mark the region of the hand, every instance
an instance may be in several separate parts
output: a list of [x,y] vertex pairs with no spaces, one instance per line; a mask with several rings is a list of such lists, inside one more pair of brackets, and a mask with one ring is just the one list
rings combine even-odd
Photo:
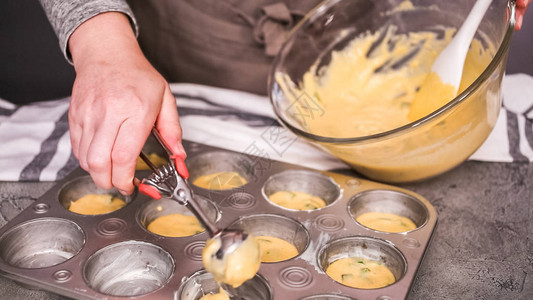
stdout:
[[527,9],[527,7],[531,1],[532,0],[517,0],[516,3],[516,19],[515,30],[520,30],[521,27],[523,23],[523,17]]
[[151,65],[144,56],[136,40],[127,18],[120,13],[111,12],[98,15],[86,21],[75,30],[69,41],[69,48],[71,52],[76,73],[69,112],[70,135],[73,152],[78,159],[82,168],[89,172],[96,185],[102,188],[116,187],[122,194],[131,194],[134,189],[133,182],[136,160],[154,124],[165,140],[176,154],[186,156],[181,143],[181,132],[175,99],[171,93],[167,82]]

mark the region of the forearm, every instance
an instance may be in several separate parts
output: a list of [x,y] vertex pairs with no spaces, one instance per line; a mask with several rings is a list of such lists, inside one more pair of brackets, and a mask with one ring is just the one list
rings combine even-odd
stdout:
[[134,56],[143,56],[127,17],[124,14],[115,12],[107,12],[98,15],[81,24],[72,34],[67,45],[70,51],[75,68],[78,69],[88,63],[104,63],[110,61],[120,64],[122,60],[127,60]]
[[136,34],[137,32],[136,22],[132,12],[127,4],[124,0],[39,0],[59,40],[60,47],[67,60],[71,63],[71,58],[68,46],[68,42],[73,32],[84,22],[104,12],[120,12],[128,16],[130,26]]

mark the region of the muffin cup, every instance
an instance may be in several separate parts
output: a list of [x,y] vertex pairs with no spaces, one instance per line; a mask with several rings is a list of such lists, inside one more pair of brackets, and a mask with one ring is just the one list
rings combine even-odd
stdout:
[[[273,175],[267,179],[262,189],[262,193],[267,200],[274,205],[281,207],[288,210],[295,210],[281,206],[280,206],[272,202],[269,197],[273,194],[280,191],[293,191],[304,192],[318,197],[326,202],[326,207],[339,199],[342,195],[342,191],[337,183],[329,177],[318,172],[302,170],[288,170]],[[321,210],[319,208],[314,210]]]
[[[418,229],[425,225],[427,223],[429,216],[426,206],[413,196],[404,193],[391,190],[368,190],[353,196],[348,205],[348,210],[350,214],[355,221],[358,216],[364,213],[371,212],[377,212],[390,213],[407,218],[414,222]],[[357,224],[363,225],[356,221]],[[376,229],[368,228],[374,230]]]
[[190,173],[189,182],[193,183],[198,177],[219,172],[236,172],[248,182],[254,178],[254,169],[253,162],[247,157],[243,155],[219,151],[214,151],[212,152],[202,153],[191,158],[186,162]]
[[41,218],[22,223],[12,228],[0,237],[0,256],[7,264],[20,268],[27,268],[29,269],[42,268],[54,266],[66,261],[79,253],[85,244],[85,236],[83,231],[80,226],[73,222],[68,220],[55,218]]
[[271,236],[285,240],[295,246],[298,251],[298,255],[305,251],[305,250],[309,244],[310,237],[308,232],[303,224],[291,218],[282,215],[266,214],[259,214],[242,217],[229,226],[230,229],[240,229],[254,236]]
[[154,291],[165,285],[174,272],[174,262],[172,257],[169,253],[158,246],[149,243],[138,241],[128,241],[110,245],[97,251],[86,262],[83,269],[83,277],[89,287],[103,294],[111,296],[130,297],[144,295]]
[[70,207],[71,203],[89,194],[108,194],[123,200],[127,204],[131,202],[135,198],[135,194],[131,196],[125,196],[120,193],[116,188],[106,189],[101,189],[97,187],[93,181],[90,176],[83,176],[66,183],[60,190],[58,196],[59,202],[67,211]]
[[318,264],[325,273],[331,263],[343,258],[354,257],[358,257],[372,261],[376,261],[385,266],[391,271],[395,278],[395,282],[399,281],[406,272],[407,264],[406,259],[400,251],[390,243],[379,239],[361,236],[354,236],[341,238],[328,242],[324,247],[319,250],[318,257]]
[[[186,300],[198,300],[203,296],[210,293],[219,293],[219,286],[210,273],[204,270],[200,270],[191,275],[190,277],[185,280],[177,292],[175,299]],[[229,292],[238,299],[269,300],[273,299],[271,287],[267,281],[259,273],[255,277],[245,282],[239,287],[235,289],[232,288]]]
[[[147,230],[148,225],[156,219],[160,217],[172,214],[177,213],[189,216],[193,216],[193,213],[185,206],[173,200],[167,199],[162,199],[158,200],[152,200],[143,205],[139,211],[137,219],[141,226]],[[212,222],[216,222],[220,216],[217,206],[209,200],[199,195],[194,195],[195,199],[206,215]]]

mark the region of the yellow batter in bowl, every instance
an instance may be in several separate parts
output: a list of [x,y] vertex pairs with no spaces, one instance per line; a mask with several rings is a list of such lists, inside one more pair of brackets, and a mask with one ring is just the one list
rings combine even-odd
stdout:
[[247,182],[247,180],[237,172],[218,172],[204,175],[197,178],[192,183],[197,186],[205,189],[218,190],[226,190],[236,188],[245,185]]
[[121,199],[108,194],[88,194],[75,201],[72,201],[68,209],[72,212],[84,215],[97,215],[109,213],[117,210],[121,208],[127,204]]
[[355,288],[364,289],[374,289],[384,287],[394,283],[396,280],[392,272],[384,265],[377,261],[373,261],[358,257],[349,257],[347,258],[342,258],[331,263],[326,270],[327,275],[341,284]]
[[255,236],[256,240],[258,241],[261,252],[261,262],[277,262],[287,260],[294,257],[298,255],[298,251],[295,246],[286,240],[271,236]]
[[[437,33],[429,32],[413,32],[408,34],[397,34],[395,27],[388,27],[384,34],[380,32],[366,34],[356,38],[343,50],[332,53],[331,61],[327,66],[319,67],[316,63],[304,76],[300,88],[302,92],[314,96],[323,110],[323,116],[305,119],[308,132],[321,136],[344,138],[362,137],[391,130],[410,123],[417,114],[417,112],[411,112],[411,105],[418,93],[424,92],[420,101],[431,102],[434,95],[430,92],[440,88],[438,80],[429,81],[423,91],[418,89],[430,74],[429,71],[438,54],[449,42],[455,30],[446,29],[444,38],[439,39]],[[459,90],[460,93],[473,82],[490,62],[493,49],[486,49],[479,40],[474,40],[467,56]],[[410,53],[415,53],[405,65],[396,65]],[[453,95],[447,99],[452,101]]]
[[160,235],[170,237],[182,237],[191,236],[205,231],[205,229],[196,217],[191,215],[186,215],[178,213],[171,214],[159,217],[152,221],[146,228],[151,232]]
[[286,208],[305,211],[318,209],[326,206],[326,202],[322,199],[314,195],[305,192],[295,191],[278,191],[269,196],[269,200],[278,205]]
[[405,217],[390,213],[378,212],[367,212],[360,215],[355,220],[362,225],[369,228],[380,231],[393,233],[397,233],[409,231],[416,229],[416,224],[410,219]]
[[[495,124],[501,104],[501,79],[505,67],[506,45],[494,45],[501,40],[498,33],[479,31],[472,43],[466,58],[459,90],[465,97],[460,99],[448,94],[446,87],[437,91],[441,84],[430,76],[431,66],[438,55],[450,41],[455,31],[453,26],[431,25],[431,19],[421,26],[410,20],[410,16],[422,17],[427,11],[427,6],[416,7],[405,1],[397,11],[388,11],[375,18],[387,24],[378,29],[364,24],[354,30],[352,23],[358,20],[347,20],[328,37],[306,31],[308,23],[296,28],[274,66],[271,78],[271,97],[277,115],[292,131],[306,138],[352,166],[361,173],[373,179],[389,182],[410,182],[435,176],[454,167],[470,156],[486,139]],[[498,60],[498,68],[490,70],[490,76],[480,76],[494,60]],[[314,45],[318,48],[308,52],[299,59],[297,50]],[[323,11],[314,12],[317,21],[326,16]],[[418,90],[427,79],[429,88]],[[434,113],[436,109],[442,110],[433,116],[428,116],[428,110]],[[419,103],[437,105],[427,108]],[[338,6],[348,6],[346,1]],[[302,69],[307,66],[307,71],[302,73]],[[400,24],[411,24],[405,28]],[[316,59],[309,65],[310,58]],[[442,106],[450,102],[450,107]]]

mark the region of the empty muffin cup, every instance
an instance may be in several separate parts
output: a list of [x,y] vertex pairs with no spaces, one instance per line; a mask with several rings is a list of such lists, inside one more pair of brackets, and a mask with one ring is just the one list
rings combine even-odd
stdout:
[[[288,260],[302,253],[307,247],[309,243],[309,233],[301,223],[291,218],[279,215],[269,214],[260,214],[242,217],[229,226],[229,228],[236,229],[240,229],[254,236],[258,239],[262,252],[262,262],[276,262]],[[285,243],[278,243],[283,241],[288,242],[289,246]],[[274,238],[272,241],[270,237]],[[276,240],[280,239],[284,241]]]
[[227,190],[240,187],[246,184],[253,178],[254,168],[253,163],[250,159],[243,155],[219,151],[214,151],[197,155],[187,161],[187,165],[190,172],[189,181],[196,186],[206,189],[213,190]]
[[[214,279],[211,274],[204,270],[200,270],[190,276],[180,287],[175,298],[175,299],[186,300],[197,300],[206,295],[219,293],[220,289],[218,284]],[[245,282],[239,287],[234,289],[232,288],[229,292],[233,298],[231,299],[244,299],[265,300],[269,300],[273,299],[270,285],[264,277],[258,274],[255,277]]]
[[329,294],[323,294],[319,295],[315,295],[309,296],[302,298],[299,299],[301,300],[354,300],[353,298],[341,295]]
[[[357,223],[374,230],[388,232],[402,232],[409,231],[422,226],[427,222],[429,215],[427,208],[420,200],[411,195],[401,192],[390,190],[368,190],[355,195],[350,201],[348,205],[348,209],[352,217]],[[375,215],[393,216],[395,220],[391,226],[380,226],[376,222],[372,225],[364,222],[360,219],[361,215],[369,213],[380,213]],[[399,225],[413,221],[409,227],[404,230],[400,230],[404,227]],[[388,230],[388,228],[399,228],[396,231]],[[402,217],[403,221],[394,216]],[[386,219],[385,222],[391,222]]]
[[[178,237],[191,236],[205,231],[201,224],[186,206],[180,204],[174,200],[166,199],[152,200],[143,205],[139,211],[138,216],[138,220],[141,225],[152,233],[164,236],[173,237]],[[195,199],[203,210],[208,218],[213,222],[217,221],[219,216],[219,212],[215,204],[206,198],[198,195],[194,195]],[[162,224],[155,224],[160,222]]]
[[144,295],[158,289],[167,283],[174,271],[174,263],[170,254],[163,249],[155,245],[149,243],[138,241],[128,241],[110,245],[99,250],[90,257],[85,264],[83,271],[84,279],[91,288],[103,294],[111,296],[128,297]]
[[[374,273],[375,269],[381,270],[388,269],[388,273],[392,280],[387,284],[379,286],[382,287],[392,284],[402,278],[405,273],[407,264],[405,258],[399,250],[390,243],[383,240],[368,237],[358,236],[340,238],[329,242],[321,248],[318,254],[318,262],[321,269],[333,279],[342,284],[353,287],[351,284],[353,276],[368,276],[368,279],[378,281],[385,278],[376,278],[375,275],[381,275],[381,272]],[[352,267],[357,268],[359,273],[354,275],[351,271],[347,270],[342,272],[342,278],[333,278],[328,271],[332,264],[343,259],[353,259],[353,263]],[[358,288],[370,289],[372,285],[366,286],[358,286]],[[347,281],[344,283],[345,275]]]
[[86,215],[96,215],[108,213],[119,209],[132,200],[132,196],[123,196],[116,188],[106,189],[101,189],[96,186],[90,176],[84,176],[75,179],[65,184],[61,189],[58,195],[59,201],[64,208],[71,211],[71,203],[89,195],[94,195],[93,197],[98,198],[95,202],[101,202],[99,206],[90,205],[90,207],[79,208],[75,213]]
[[288,209],[295,210],[313,210],[321,208],[331,204],[341,197],[342,192],[338,184],[331,178],[318,172],[302,170],[287,170],[273,175],[267,179],[262,189],[262,192],[266,199],[275,205]]
[[85,243],[85,235],[81,228],[75,223],[69,220],[54,218],[43,218],[25,222],[14,227],[4,233],[0,239],[0,257],[8,264],[15,267],[33,269],[54,266],[66,261],[80,252]]

